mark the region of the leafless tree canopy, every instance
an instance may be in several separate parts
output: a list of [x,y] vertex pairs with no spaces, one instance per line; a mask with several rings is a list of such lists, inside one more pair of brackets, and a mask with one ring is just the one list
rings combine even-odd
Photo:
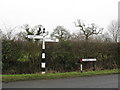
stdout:
[[93,23],[89,26],[88,26],[79,19],[79,21],[78,19],[76,23],[75,21],[75,26],[78,27],[80,27],[81,32],[85,37],[85,38],[87,41],[90,36],[96,34],[94,35],[102,34],[103,28],[98,28],[98,26],[97,26]]
[[118,22],[114,20],[114,21],[111,22],[108,28],[108,30],[111,35],[114,42],[117,42],[118,34]]
[[22,28],[26,31],[28,35],[34,35],[32,34],[40,35],[41,33],[41,27],[44,27],[41,25],[37,25],[32,28],[27,24],[23,25]]
[[60,40],[66,40],[70,38],[70,33],[62,26],[57,26],[54,30],[52,34],[51,33],[51,37],[55,37],[59,39]]

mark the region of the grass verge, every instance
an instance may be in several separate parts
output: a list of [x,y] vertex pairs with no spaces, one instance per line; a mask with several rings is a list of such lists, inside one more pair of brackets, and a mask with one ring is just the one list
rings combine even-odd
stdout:
[[73,72],[59,73],[51,74],[53,73],[45,74],[41,75],[43,74],[24,74],[10,75],[2,75],[2,82],[12,82],[17,81],[32,80],[37,80],[50,79],[54,79],[65,78],[78,77],[89,76],[96,75],[100,75],[111,74],[118,73],[119,70],[118,69],[115,69],[111,70],[106,70],[94,71],[82,72],[84,73],[78,72]]

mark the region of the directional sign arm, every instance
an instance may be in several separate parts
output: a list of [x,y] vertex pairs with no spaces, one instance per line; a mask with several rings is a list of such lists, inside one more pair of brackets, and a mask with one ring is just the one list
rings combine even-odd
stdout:
[[57,39],[45,38],[45,42],[59,42],[59,39]]
[[96,59],[82,59],[82,61],[96,61]]

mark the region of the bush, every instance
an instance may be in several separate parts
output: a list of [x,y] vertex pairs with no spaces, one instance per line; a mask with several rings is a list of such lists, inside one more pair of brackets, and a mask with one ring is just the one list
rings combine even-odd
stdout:
[[[95,58],[97,59],[96,66],[97,69],[113,69],[117,68],[118,62],[118,44],[114,43],[97,42],[93,42],[75,41],[62,41],[58,43],[46,43],[46,65],[47,71],[63,72],[76,71],[80,69],[79,62],[78,64],[79,59],[86,58]],[[2,43],[3,45],[2,63],[3,65],[3,74],[14,74],[29,73],[33,73],[40,72],[41,62],[41,51],[42,53],[41,47],[41,43],[37,42],[26,41],[16,40],[10,40],[4,39]],[[83,63],[84,67],[83,68],[84,70],[88,70],[92,67],[92,63],[88,62]]]

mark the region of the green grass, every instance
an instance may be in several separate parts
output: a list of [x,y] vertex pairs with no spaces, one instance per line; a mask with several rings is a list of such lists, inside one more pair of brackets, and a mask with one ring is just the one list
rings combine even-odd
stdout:
[[115,69],[111,70],[106,70],[94,71],[82,72],[84,73],[78,72],[73,72],[59,73],[51,74],[53,73],[45,74],[41,75],[43,74],[23,74],[9,75],[2,75],[2,82],[9,82],[18,81],[31,80],[35,80],[50,79],[55,79],[64,78],[79,77],[87,76],[98,75],[109,74],[118,73],[118,69]]

